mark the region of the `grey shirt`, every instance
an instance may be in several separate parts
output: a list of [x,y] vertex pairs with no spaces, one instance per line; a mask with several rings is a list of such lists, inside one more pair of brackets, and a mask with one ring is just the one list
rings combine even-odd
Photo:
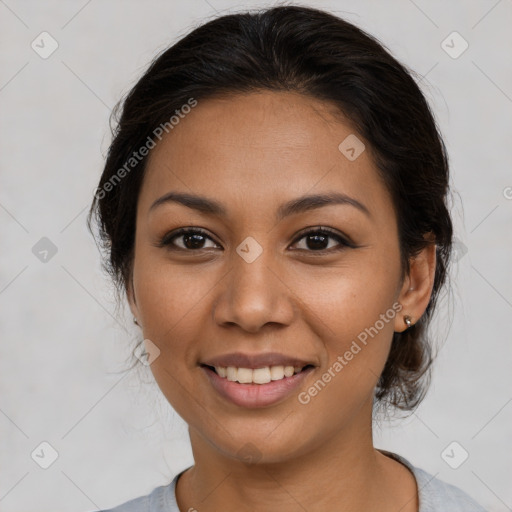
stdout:
[[[419,512],[487,512],[464,492],[458,488],[435,478],[430,474],[412,465],[404,458],[390,452],[380,451],[400,462],[410,469],[416,479],[418,489],[419,505]],[[156,488],[149,494],[128,501],[112,509],[99,512],[180,512],[176,502],[175,491],[177,479],[187,470],[185,469],[174,477],[170,483]]]

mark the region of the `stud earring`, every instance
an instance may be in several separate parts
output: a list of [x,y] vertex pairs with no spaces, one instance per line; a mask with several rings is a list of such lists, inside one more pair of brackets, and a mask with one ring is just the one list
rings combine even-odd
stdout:
[[412,325],[412,321],[410,316],[408,315],[404,315],[403,320],[404,318],[404,323],[406,324],[407,328],[410,328]]
[[138,325],[139,327],[139,324],[136,318],[137,317],[133,317],[133,320],[134,324]]

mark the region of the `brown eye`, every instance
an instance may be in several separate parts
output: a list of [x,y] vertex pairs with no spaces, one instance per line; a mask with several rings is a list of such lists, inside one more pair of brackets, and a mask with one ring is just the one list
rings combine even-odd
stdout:
[[[341,250],[347,247],[354,247],[354,245],[349,242],[339,234],[327,228],[319,228],[317,229],[308,231],[300,236],[294,244],[295,246],[302,240],[304,240],[303,247],[299,247],[298,250],[303,250],[313,252],[330,251],[334,246],[338,248],[334,250]],[[334,240],[334,245],[329,241]]]
[[[206,249],[213,247],[218,247],[211,237],[208,236],[205,231],[198,229],[189,229],[182,229],[176,232],[165,235],[159,243],[158,246],[192,251]],[[213,242],[213,246],[208,247],[204,245],[208,242],[207,241]],[[181,241],[178,243],[175,241]]]

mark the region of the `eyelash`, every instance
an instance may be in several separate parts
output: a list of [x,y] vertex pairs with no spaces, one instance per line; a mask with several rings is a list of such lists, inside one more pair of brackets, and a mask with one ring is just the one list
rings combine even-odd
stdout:
[[[335,239],[340,245],[338,248],[322,249],[318,250],[300,249],[295,250],[321,254],[330,253],[340,251],[346,248],[356,248],[357,246],[341,235],[330,228],[320,226],[300,233],[292,244],[294,245],[307,236],[316,234],[327,235],[327,237]],[[174,245],[173,241],[181,236],[199,234],[217,244],[207,233],[206,231],[200,228],[181,228],[176,232],[168,233],[161,238],[157,244],[157,247],[163,248],[165,247],[171,250],[190,252],[199,252],[206,249],[201,248],[197,249],[190,249],[178,247]]]

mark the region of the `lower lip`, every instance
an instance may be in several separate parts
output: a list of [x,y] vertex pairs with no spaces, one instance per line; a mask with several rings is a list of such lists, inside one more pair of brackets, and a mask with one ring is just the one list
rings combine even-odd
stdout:
[[292,376],[264,384],[244,384],[228,380],[219,376],[215,371],[207,367],[203,366],[202,367],[214,389],[223,397],[240,407],[257,408],[272,405],[288,397],[292,392],[298,388],[310,372],[314,371],[314,367],[310,367]]

